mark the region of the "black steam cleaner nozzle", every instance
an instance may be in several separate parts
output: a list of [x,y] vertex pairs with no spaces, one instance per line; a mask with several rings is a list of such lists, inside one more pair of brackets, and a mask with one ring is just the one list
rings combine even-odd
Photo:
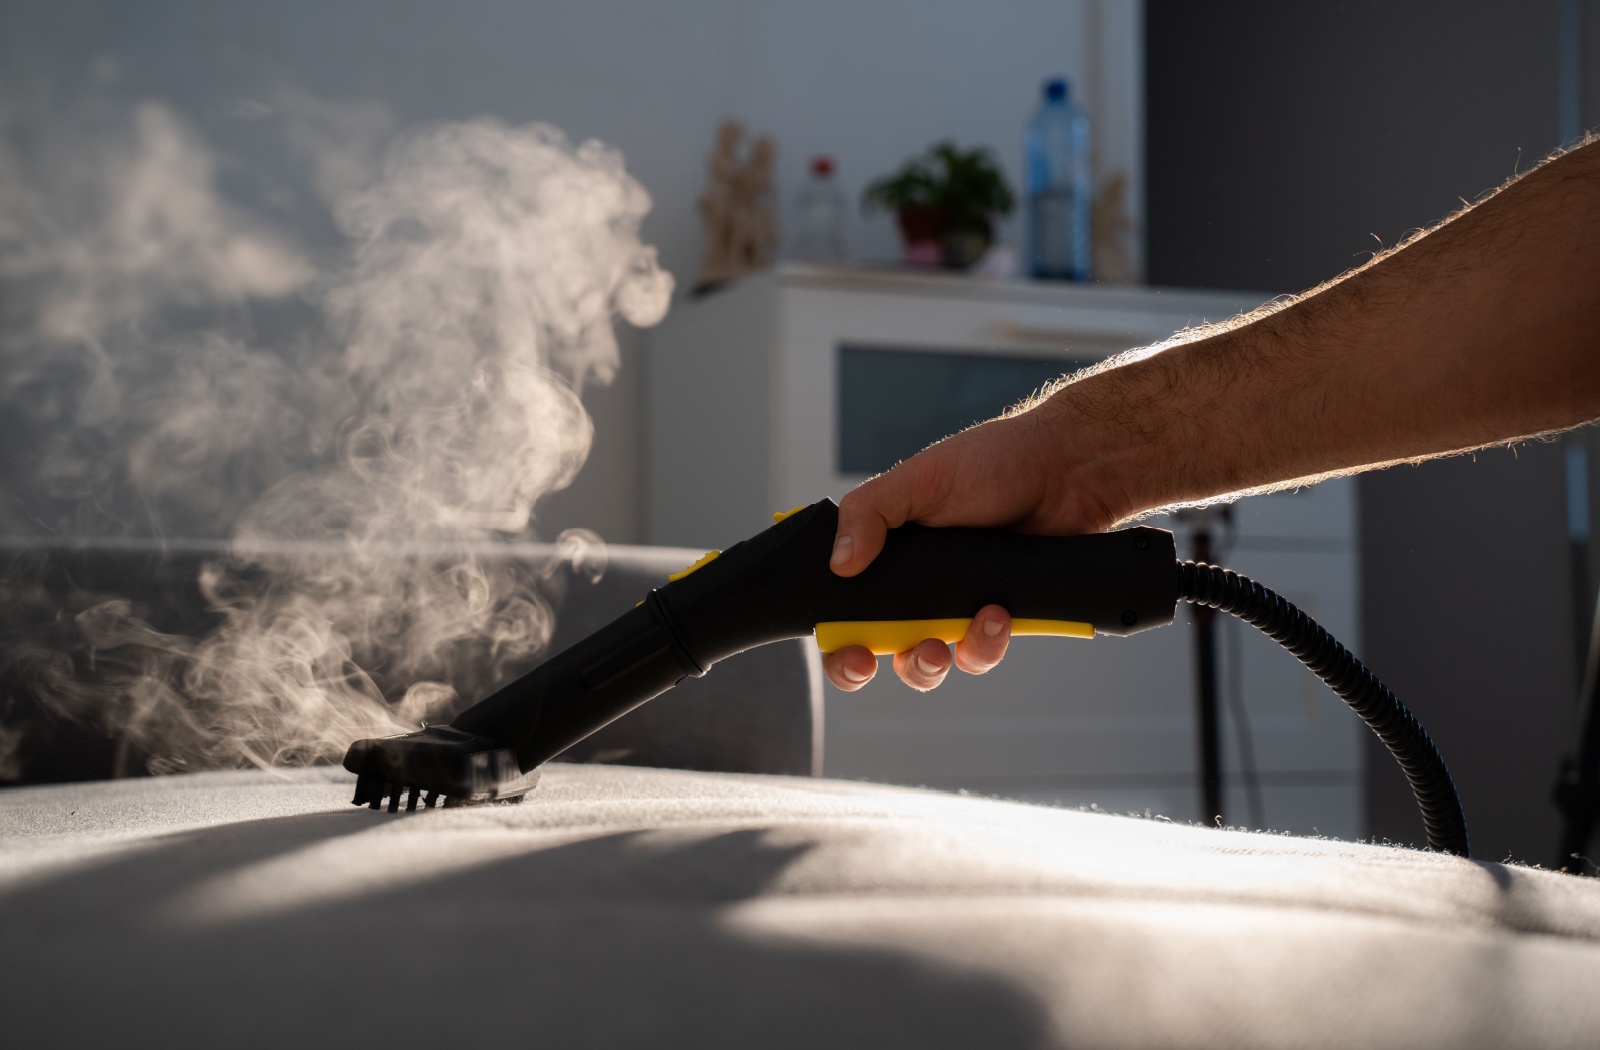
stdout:
[[891,530],[880,555],[857,577],[840,578],[828,567],[839,511],[829,499],[776,516],[774,526],[722,552],[713,551],[648,594],[637,606],[443,725],[396,737],[356,741],[345,756],[344,767],[358,777],[354,804],[397,811],[403,794],[408,808],[518,800],[537,783],[539,766],[613,720],[730,655],[770,642],[813,635],[824,653],[860,644],[881,655],[902,651],[924,637],[959,640],[979,608],[996,603],[1011,612],[1014,635],[1124,636],[1172,623],[1179,599],[1238,614],[1281,642],[1353,706],[1399,757],[1423,806],[1431,847],[1466,855],[1466,830],[1448,773],[1427,735],[1389,691],[1328,634],[1281,597],[1226,570],[1178,561],[1172,533],[1146,526],[1073,537],[1028,536],[997,529],[904,527]]
[[390,813],[399,810],[402,793],[408,793],[405,808],[413,812],[420,802],[427,809],[442,801],[445,806],[493,802],[517,802],[538,783],[538,768],[525,773],[519,769],[514,752],[504,742],[448,726],[424,726],[420,731],[395,737],[355,741],[343,760],[346,769],[359,774],[353,804],[381,809],[386,797]]
[[1172,621],[1176,594],[1175,548],[1170,533],[1148,528],[1073,538],[1034,537],[987,529],[933,529],[910,525],[892,531],[875,563],[853,579],[838,578],[828,567],[839,509],[828,500],[781,515],[771,528],[722,552],[712,552],[647,595],[636,607],[459,715],[449,724],[401,736],[355,742],[343,762],[359,779],[354,803],[374,807],[424,804],[504,801],[518,797],[534,785],[540,764],[688,676],[699,676],[726,656],[769,642],[815,634],[825,651],[862,643],[880,652],[894,652],[924,636],[959,638],[974,612],[989,602],[1003,604],[1014,616],[1014,633],[1129,634]]

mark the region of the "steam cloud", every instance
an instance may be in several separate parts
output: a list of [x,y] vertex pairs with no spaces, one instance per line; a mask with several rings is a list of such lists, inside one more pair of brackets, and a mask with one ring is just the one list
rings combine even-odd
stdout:
[[[306,763],[335,757],[354,737],[400,731],[459,702],[447,681],[455,661],[469,658],[493,667],[537,653],[552,633],[552,610],[530,580],[476,554],[486,538],[530,536],[535,502],[570,483],[587,455],[593,430],[578,396],[586,382],[609,382],[619,364],[614,319],[650,326],[664,315],[673,285],[637,232],[651,201],[613,150],[593,141],[574,146],[554,127],[478,120],[392,135],[382,107],[339,107],[285,92],[275,102],[291,149],[301,149],[345,245],[313,253],[223,198],[218,160],[173,110],[151,101],[75,135],[57,131],[23,151],[0,113],[0,382],[0,440],[15,437],[0,527],[15,534],[231,536],[230,557],[205,565],[198,585],[218,625],[202,638],[166,634],[140,619],[130,601],[104,600],[72,615],[76,649],[15,638],[4,656],[56,715],[115,734],[149,756],[152,770]],[[574,531],[557,543],[571,558],[596,560],[596,538]],[[0,776],[16,775],[17,739],[0,730]],[[8,581],[0,603],[30,600]]]

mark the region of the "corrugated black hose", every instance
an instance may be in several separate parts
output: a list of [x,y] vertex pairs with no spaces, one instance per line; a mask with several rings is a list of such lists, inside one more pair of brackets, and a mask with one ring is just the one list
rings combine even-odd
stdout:
[[1468,836],[1462,807],[1447,767],[1432,740],[1412,714],[1371,671],[1305,613],[1273,591],[1233,571],[1188,560],[1180,564],[1179,599],[1229,613],[1253,625],[1289,651],[1345,701],[1382,740],[1403,769],[1422,812],[1430,849],[1469,857]]

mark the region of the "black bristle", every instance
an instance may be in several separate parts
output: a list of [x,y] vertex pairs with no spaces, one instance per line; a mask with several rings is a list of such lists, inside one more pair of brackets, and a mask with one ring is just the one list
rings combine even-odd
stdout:
[[407,813],[423,808],[453,808],[516,800],[538,782],[538,770],[518,773],[516,752],[503,740],[448,726],[428,726],[417,732],[351,743],[344,758],[344,768],[357,777],[353,804],[398,814],[403,794]]

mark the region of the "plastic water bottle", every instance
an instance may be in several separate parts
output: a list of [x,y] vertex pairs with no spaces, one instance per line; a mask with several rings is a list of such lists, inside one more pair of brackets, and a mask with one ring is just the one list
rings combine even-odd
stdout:
[[802,261],[821,264],[837,264],[845,262],[844,226],[846,203],[844,196],[833,179],[834,163],[830,156],[816,156],[810,162],[810,177],[796,198],[797,213],[795,257]]
[[1068,81],[1056,77],[1045,82],[1042,101],[1027,128],[1025,168],[1028,211],[1028,258],[1030,273],[1035,278],[1086,281],[1091,277],[1091,187],[1089,121],[1070,101]]

